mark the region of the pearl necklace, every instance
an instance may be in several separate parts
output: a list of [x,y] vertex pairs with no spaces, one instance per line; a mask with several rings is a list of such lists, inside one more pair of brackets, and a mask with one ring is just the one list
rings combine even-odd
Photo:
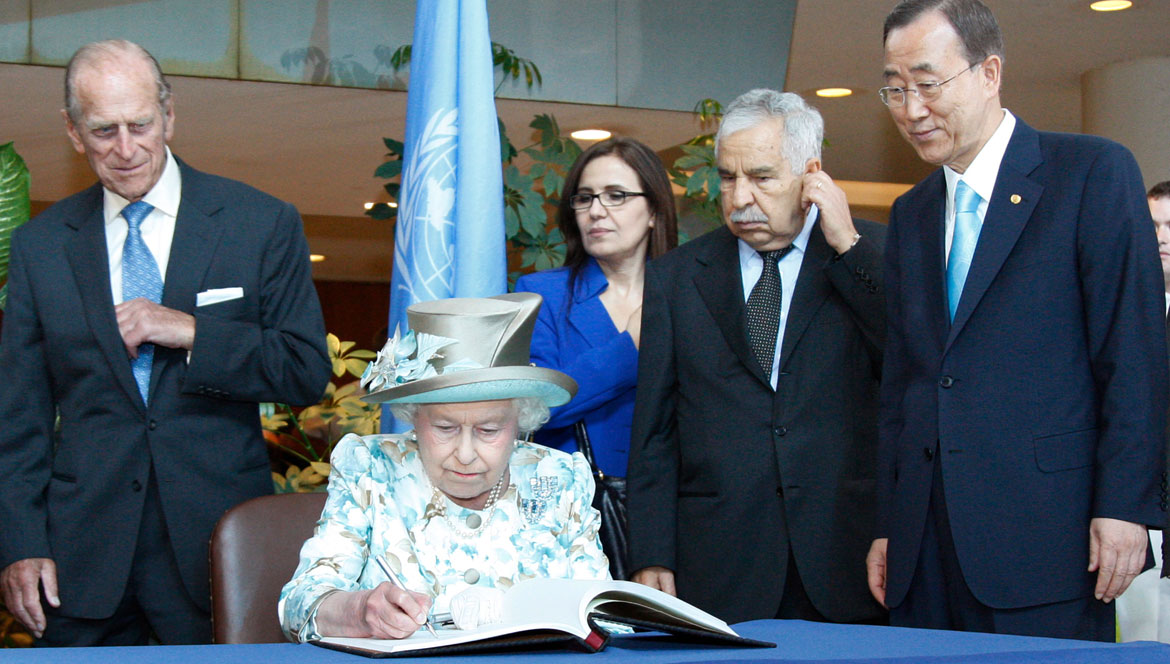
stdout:
[[[433,489],[435,493],[434,499],[437,505],[436,512],[442,516],[453,532],[464,538],[476,537],[487,529],[491,522],[496,511],[498,499],[503,489],[504,478],[509,473],[505,472],[501,476],[490,492],[482,511],[487,512],[487,518],[482,520],[482,523],[475,527],[468,529],[463,527],[461,520],[448,514],[445,495],[437,487]],[[472,517],[481,518],[474,513],[468,520]]]

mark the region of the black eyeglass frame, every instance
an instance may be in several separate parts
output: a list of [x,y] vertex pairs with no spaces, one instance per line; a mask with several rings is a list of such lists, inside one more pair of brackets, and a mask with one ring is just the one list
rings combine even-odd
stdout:
[[[574,194],[568,197],[568,204],[571,209],[578,210],[585,210],[591,208],[594,199],[599,200],[604,207],[618,207],[622,205],[631,197],[646,196],[646,192],[632,192],[620,190],[607,190],[596,194],[580,192]],[[613,197],[617,197],[617,201],[610,203],[606,203],[605,196]]]

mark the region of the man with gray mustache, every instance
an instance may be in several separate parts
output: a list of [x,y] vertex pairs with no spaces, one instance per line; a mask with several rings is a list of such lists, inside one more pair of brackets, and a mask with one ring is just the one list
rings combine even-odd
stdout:
[[858,562],[864,561],[873,522],[877,400],[885,325],[882,261],[885,226],[851,218],[845,194],[822,169],[823,119],[797,95],[761,89],[743,94],[728,107],[715,141],[724,226],[672,251],[648,265],[645,282],[642,344],[628,478],[632,580],[672,593],[730,622],[769,617],[841,622],[885,622],[884,609],[870,596]]

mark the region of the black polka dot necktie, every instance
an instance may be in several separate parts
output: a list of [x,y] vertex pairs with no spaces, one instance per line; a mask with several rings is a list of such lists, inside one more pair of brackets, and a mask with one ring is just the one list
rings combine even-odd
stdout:
[[783,290],[777,262],[791,249],[791,245],[778,250],[759,252],[763,262],[763,271],[747,299],[746,308],[749,341],[756,357],[766,377],[770,380],[778,333]]

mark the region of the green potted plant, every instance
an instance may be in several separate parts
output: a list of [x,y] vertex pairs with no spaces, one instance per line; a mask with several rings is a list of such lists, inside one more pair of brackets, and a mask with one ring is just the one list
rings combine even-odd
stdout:
[[261,405],[262,425],[272,461],[274,488],[277,493],[323,491],[330,469],[329,458],[334,446],[346,434],[368,435],[378,432],[380,409],[376,404],[368,404],[360,400],[359,378],[375,355],[372,351],[355,348],[355,342],[341,341],[334,334],[328,334],[327,339],[334,375],[320,403],[297,410],[286,404],[269,403]]

